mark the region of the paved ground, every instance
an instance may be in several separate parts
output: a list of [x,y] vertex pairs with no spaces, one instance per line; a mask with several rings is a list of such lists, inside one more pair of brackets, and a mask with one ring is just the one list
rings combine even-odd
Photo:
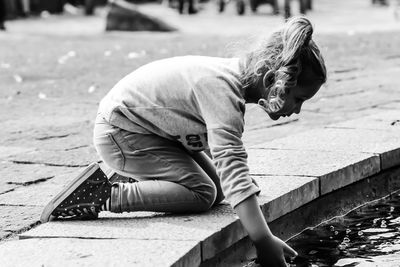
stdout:
[[[235,16],[232,2],[229,10],[221,15],[217,14],[215,5],[206,5],[203,13],[195,17],[179,17],[173,10],[162,11],[166,20],[172,24],[180,26],[181,32],[170,34],[134,33],[103,33],[104,23],[104,10],[99,10],[98,15],[90,19],[79,15],[53,16],[46,19],[33,19],[7,22],[9,32],[0,34],[0,120],[1,126],[0,141],[0,239],[5,241],[36,224],[42,208],[53,194],[78,172],[79,168],[98,158],[91,144],[91,131],[98,102],[108,89],[122,76],[140,65],[155,59],[181,54],[226,55],[227,44],[237,40],[249,39],[249,35],[271,30],[282,22],[282,17],[271,17],[268,6],[263,6],[258,15],[241,17]],[[355,0],[334,5],[332,0],[316,1],[315,11],[309,14],[316,27],[316,38],[321,45],[329,70],[329,81],[317,96],[306,104],[301,115],[277,122],[271,122],[254,105],[248,108],[245,142],[249,145],[258,144],[269,140],[333,123],[372,114],[378,111],[400,108],[400,94],[398,77],[400,73],[400,22],[396,20],[391,9],[369,6],[370,1]],[[157,15],[164,9],[151,5],[142,8]]]

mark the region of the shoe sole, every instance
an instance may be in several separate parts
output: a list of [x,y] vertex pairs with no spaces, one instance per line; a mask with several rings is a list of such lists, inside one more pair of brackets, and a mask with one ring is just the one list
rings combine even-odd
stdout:
[[85,181],[95,172],[100,168],[99,164],[97,163],[91,163],[88,167],[66,186],[65,186],[63,190],[52,199],[45,207],[41,215],[40,219],[41,223],[45,223],[55,218],[51,215],[56,208],[71,194]]

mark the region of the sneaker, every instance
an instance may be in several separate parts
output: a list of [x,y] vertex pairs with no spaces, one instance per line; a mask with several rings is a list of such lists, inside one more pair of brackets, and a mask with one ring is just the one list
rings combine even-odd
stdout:
[[58,217],[65,217],[73,219],[97,219],[101,207],[111,195],[111,184],[106,176],[97,163],[92,163],[78,176],[72,181],[57,195],[47,204],[42,213],[40,220],[43,223],[50,221]]

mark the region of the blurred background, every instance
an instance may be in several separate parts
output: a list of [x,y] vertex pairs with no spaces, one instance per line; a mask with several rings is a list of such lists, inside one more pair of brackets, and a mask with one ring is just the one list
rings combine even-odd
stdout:
[[[140,31],[144,30],[157,31],[165,31],[176,29],[181,31],[194,33],[241,34],[255,32],[273,26],[279,25],[284,19],[296,14],[305,14],[311,18],[317,26],[325,31],[362,30],[367,31],[391,29],[398,27],[400,0],[358,0],[340,1],[318,0],[108,0],[0,0],[0,28],[12,32],[44,32],[97,34],[105,30]],[[152,22],[142,22],[148,18]]]

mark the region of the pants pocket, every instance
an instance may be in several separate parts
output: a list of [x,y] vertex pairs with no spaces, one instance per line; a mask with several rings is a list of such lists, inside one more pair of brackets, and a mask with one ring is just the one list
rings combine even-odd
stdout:
[[117,170],[121,170],[121,172],[124,168],[125,162],[125,157],[123,152],[120,146],[116,141],[114,136],[111,133],[107,134],[107,135],[111,143],[109,154],[110,156],[110,163],[105,162],[112,168],[114,168]]
[[125,163],[125,157],[119,145],[116,141],[112,133],[103,133],[101,134],[97,133],[94,138],[94,144],[98,154],[103,161],[110,167],[115,170],[123,170]]

